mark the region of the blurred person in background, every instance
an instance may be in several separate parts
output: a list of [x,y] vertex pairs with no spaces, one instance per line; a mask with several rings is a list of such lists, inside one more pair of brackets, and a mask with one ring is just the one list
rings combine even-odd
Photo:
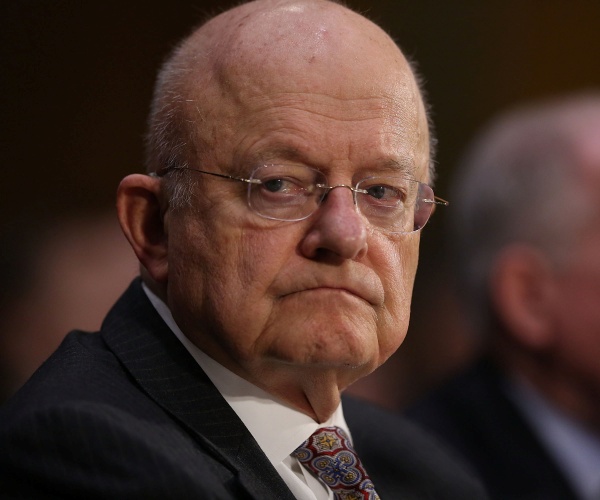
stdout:
[[479,472],[494,499],[587,500],[600,499],[600,94],[588,93],[516,109],[495,120],[474,143],[465,158],[452,193],[451,240],[456,249],[456,269],[461,295],[477,332],[481,335],[483,356],[475,364],[408,410],[407,414],[452,444]]
[[3,281],[0,290],[0,402],[5,400],[20,388],[23,384],[58,346],[69,330],[76,328],[95,332],[99,327],[106,311],[138,272],[137,260],[124,239],[115,215],[110,213],[76,216],[57,216],[53,218],[43,216],[14,218],[3,222],[1,231],[0,254]]

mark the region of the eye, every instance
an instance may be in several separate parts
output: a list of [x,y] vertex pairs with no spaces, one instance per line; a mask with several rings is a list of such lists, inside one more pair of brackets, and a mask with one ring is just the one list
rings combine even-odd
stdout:
[[361,186],[371,203],[377,203],[389,206],[398,204],[403,202],[406,197],[405,192],[400,187],[388,184],[378,183]]
[[266,188],[265,189],[271,192],[275,192],[280,191],[283,187],[285,182],[281,179],[273,179],[271,180],[263,181],[262,185]]
[[381,185],[376,185],[370,187],[366,190],[369,195],[376,199],[386,199],[395,194],[393,190],[387,186]]
[[256,207],[260,205],[262,211],[267,206],[271,207],[296,206],[303,206],[311,200],[316,201],[316,184],[324,180],[322,174],[318,171],[303,165],[286,165],[270,164],[257,168],[250,177],[255,180],[251,190],[252,204]]
[[296,195],[306,191],[307,187],[304,182],[298,179],[277,177],[278,178],[264,179],[261,182],[264,189],[270,193],[274,193],[290,195]]

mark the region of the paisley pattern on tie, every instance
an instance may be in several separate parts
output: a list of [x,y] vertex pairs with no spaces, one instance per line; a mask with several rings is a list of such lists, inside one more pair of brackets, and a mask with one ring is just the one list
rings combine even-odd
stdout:
[[373,484],[361,463],[347,435],[340,427],[325,427],[317,430],[292,454],[310,471],[325,483],[334,492],[335,500],[380,500]]

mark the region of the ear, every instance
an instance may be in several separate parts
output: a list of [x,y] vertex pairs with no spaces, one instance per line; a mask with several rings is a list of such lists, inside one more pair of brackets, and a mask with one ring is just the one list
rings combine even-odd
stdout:
[[168,254],[167,233],[162,214],[160,192],[160,179],[142,174],[133,174],[124,178],[119,185],[117,193],[117,210],[119,221],[123,231],[139,260],[154,280],[158,283],[166,283],[168,274]]
[[516,244],[505,248],[497,259],[493,268],[490,285],[492,301],[502,321],[506,325],[509,334],[513,339],[531,349],[540,350],[551,344],[553,340],[552,315],[556,293],[556,285],[551,264],[547,257],[538,250],[528,245]]

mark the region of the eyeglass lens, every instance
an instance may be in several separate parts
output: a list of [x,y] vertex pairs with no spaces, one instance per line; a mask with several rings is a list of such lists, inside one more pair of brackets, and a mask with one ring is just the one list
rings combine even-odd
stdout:
[[361,214],[374,226],[395,233],[408,233],[420,229],[425,225],[433,210],[434,195],[431,186],[401,177],[372,177],[361,180],[353,189],[348,186],[328,186],[326,178],[322,172],[305,166],[293,165],[265,165],[256,169],[251,176],[252,181],[248,186],[248,204],[255,212],[265,218],[284,221],[295,221],[302,220],[313,214],[330,191],[338,187],[350,188],[353,192],[355,202]]

